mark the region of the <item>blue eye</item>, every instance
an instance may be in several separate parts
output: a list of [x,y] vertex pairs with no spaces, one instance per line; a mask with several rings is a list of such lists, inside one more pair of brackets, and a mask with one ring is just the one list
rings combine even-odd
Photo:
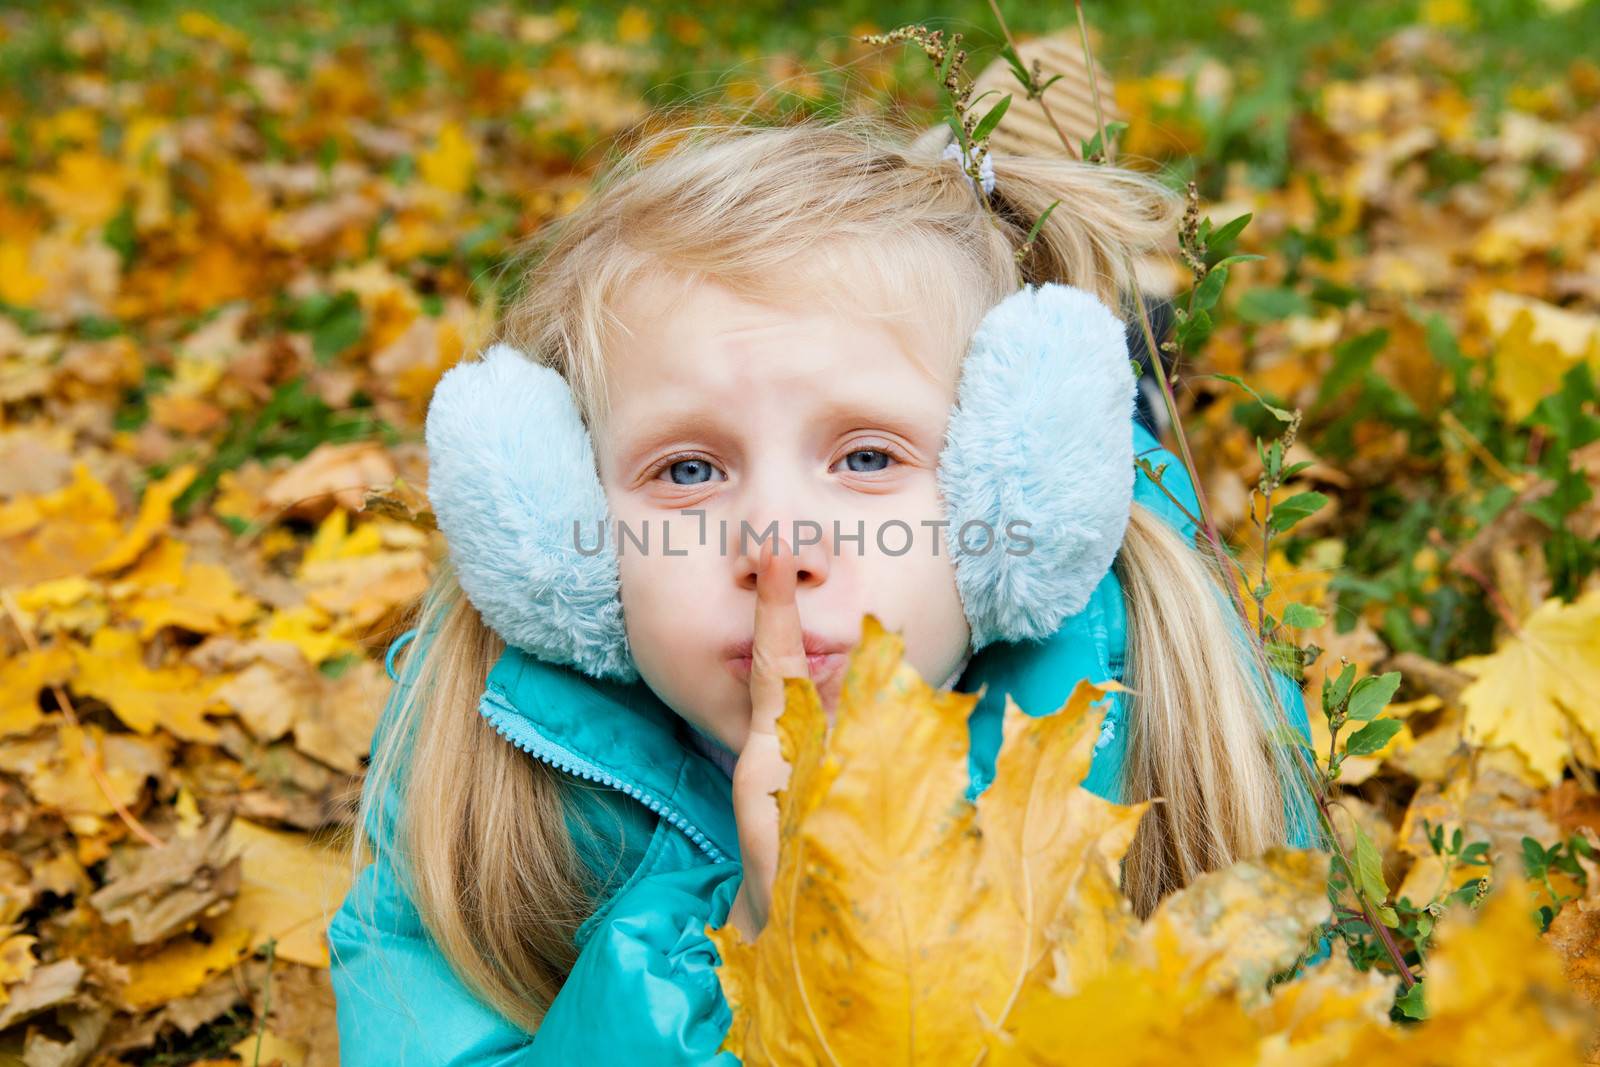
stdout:
[[703,459],[692,458],[674,461],[667,469],[673,483],[683,485],[696,485],[711,480],[711,475],[714,469],[710,463]]
[[[702,485],[727,478],[712,461],[702,456],[684,455],[677,457],[670,457],[657,464],[649,478],[656,480],[666,479],[670,484],[689,487]],[[844,469],[851,473],[881,473],[895,463],[904,462],[894,450],[886,446],[856,448],[834,464],[834,470],[840,470],[839,464],[844,464]]]
[[[891,457],[888,452],[878,449],[858,449],[846,456],[845,461],[850,470],[860,473],[874,472],[885,469]],[[854,462],[856,458],[861,456],[870,457],[866,463],[860,464]]]

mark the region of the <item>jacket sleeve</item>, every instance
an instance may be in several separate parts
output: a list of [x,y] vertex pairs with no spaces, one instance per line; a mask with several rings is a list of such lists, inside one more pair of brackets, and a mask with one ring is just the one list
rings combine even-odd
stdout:
[[[737,862],[691,864],[688,844],[662,823],[654,834],[644,833],[644,823],[613,826],[617,819],[597,819],[594,804],[610,798],[581,797],[584,811],[623,852],[622,865],[635,874],[580,931],[578,961],[535,1034],[528,1033],[481,1000],[455,975],[424,925],[389,856],[400,798],[392,782],[382,814],[368,817],[370,838],[383,846],[360,873],[327,928],[342,1065],[353,1067],[427,1065],[449,1067],[541,1067],[578,1062],[715,1065],[737,1067],[737,1057],[717,1052],[732,1018],[714,968],[721,961],[704,928],[723,926],[742,877]],[[392,645],[387,665],[393,678],[394,653],[414,632]],[[385,714],[373,739],[374,754],[388,723]],[[646,814],[629,800],[619,814]]]
[[726,862],[655,874],[640,879],[616,898],[586,941],[575,966],[537,1031],[531,1036],[481,1001],[455,977],[409,902],[373,863],[366,867],[328,929],[342,1066],[351,1067],[390,1065],[426,1067],[550,1067],[584,1062],[737,1067],[738,1058],[718,1051],[732,1018],[714,968],[721,960],[703,929],[723,925],[742,876],[738,864]]
[[639,880],[617,897],[582,947],[578,961],[534,1037],[531,1064],[626,1063],[735,1067],[740,1061],[730,1053],[718,1051],[732,1019],[715,970],[721,959],[704,929],[722,927],[743,876],[739,864],[730,861],[653,874]]

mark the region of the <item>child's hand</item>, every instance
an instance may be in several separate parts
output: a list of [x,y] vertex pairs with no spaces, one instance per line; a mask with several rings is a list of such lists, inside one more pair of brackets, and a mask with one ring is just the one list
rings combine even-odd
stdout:
[[732,775],[732,792],[744,877],[728,918],[747,940],[753,940],[766,921],[776,869],[778,844],[778,811],[773,792],[787,785],[791,768],[780,752],[776,722],[785,705],[783,678],[810,676],[795,596],[798,556],[778,538],[778,552],[763,541],[758,568],[757,595],[750,681],[752,712],[749,732]]

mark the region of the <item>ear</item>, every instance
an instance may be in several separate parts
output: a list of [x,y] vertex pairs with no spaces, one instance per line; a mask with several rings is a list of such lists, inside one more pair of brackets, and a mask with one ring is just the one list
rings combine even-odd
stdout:
[[596,678],[632,681],[639,676],[627,646],[614,544],[604,532],[609,523],[606,499],[598,477],[591,440],[564,377],[507,344],[495,344],[478,360],[455,365],[440,380],[430,402],[424,429],[430,467],[428,494],[462,589],[487,624],[509,644],[542,660],[573,667]]
[[1055,632],[1064,619],[1082,610],[1119,550],[1130,512],[1135,473],[1132,432],[1136,390],[1123,324],[1096,296],[1074,287],[1049,282],[1011,294],[988,312],[971,340],[939,462],[938,484],[945,502],[958,588],[971,630],[974,651],[994,642],[1041,639]]

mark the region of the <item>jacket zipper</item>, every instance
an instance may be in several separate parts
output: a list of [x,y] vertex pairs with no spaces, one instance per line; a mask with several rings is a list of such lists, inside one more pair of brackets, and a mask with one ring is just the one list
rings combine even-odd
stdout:
[[[510,702],[493,686],[488,686],[480,700],[480,709],[493,728],[504,738],[527,753],[565,773],[619,790],[644,805],[683,833],[714,862],[725,862],[729,857],[700,830],[681,814],[650,794],[551,742],[531,727]],[[491,710],[482,709],[486,702]]]

